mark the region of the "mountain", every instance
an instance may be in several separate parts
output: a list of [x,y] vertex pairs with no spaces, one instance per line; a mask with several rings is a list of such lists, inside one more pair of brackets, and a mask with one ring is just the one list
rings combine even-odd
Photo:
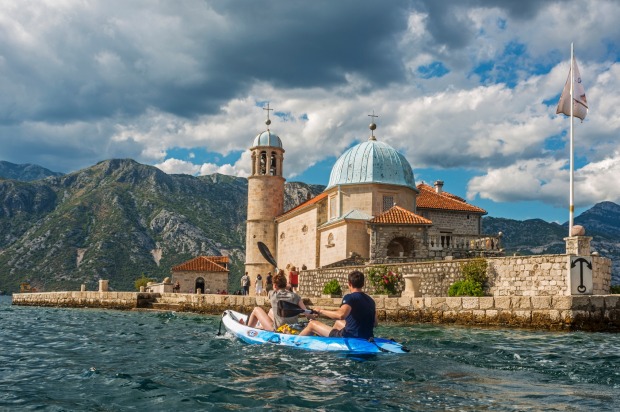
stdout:
[[[560,254],[565,253],[565,243],[564,239],[568,234],[568,223],[561,224],[551,223],[538,219],[534,219],[522,221],[500,218],[484,217],[482,224],[484,233],[490,234],[503,233],[502,242],[507,255],[516,254],[530,255],[535,254]],[[586,230],[586,236],[592,237],[591,250],[597,252],[602,256],[610,258],[612,262],[612,284],[620,284],[620,206],[612,202],[600,202],[574,219],[575,225],[582,225]]]
[[32,181],[41,179],[52,176],[62,176],[63,174],[58,172],[54,172],[37,165],[27,164],[15,164],[5,161],[0,161],[0,179],[10,179],[22,181]]
[[[215,174],[207,176],[169,175],[154,167],[141,164],[129,159],[115,159],[101,162],[91,167],[65,175],[56,174],[35,181],[5,180],[0,179],[0,290],[17,291],[21,282],[27,280],[40,290],[78,289],[83,282],[89,290],[95,289],[99,279],[109,279],[111,287],[117,290],[133,290],[134,280],[144,274],[159,280],[170,275],[170,267],[199,255],[228,255],[231,259],[230,286],[236,288],[244,268],[245,250],[245,225],[247,202],[247,179]],[[521,221],[486,216],[483,220],[483,234],[503,233],[502,241],[506,254],[564,254],[567,226],[536,219]],[[574,219],[586,228],[586,235],[593,237],[592,249],[613,260],[613,284],[620,284],[620,206],[611,202],[601,202]],[[285,185],[285,211],[324,191],[324,186],[288,181]],[[24,170],[29,168],[20,167],[12,170]]]
[[[102,162],[81,171],[28,183],[11,180],[0,180],[0,290],[16,291],[20,282],[27,280],[40,290],[77,289],[82,282],[92,291],[100,279],[109,279],[111,287],[117,290],[132,290],[134,280],[144,274],[159,280],[170,275],[170,267],[199,255],[228,255],[231,259],[231,285],[235,285],[243,270],[245,241],[245,225],[247,202],[247,179],[216,174],[207,176],[169,175],[154,167],[143,165],[129,159],[116,159]],[[286,204],[294,205],[296,201],[320,193],[322,186],[309,186],[302,183],[290,183],[285,186]]]

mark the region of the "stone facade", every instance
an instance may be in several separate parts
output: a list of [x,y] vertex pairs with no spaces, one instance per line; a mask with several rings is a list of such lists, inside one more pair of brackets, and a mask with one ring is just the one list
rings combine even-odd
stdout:
[[433,225],[429,231],[429,235],[438,235],[442,232],[448,234],[456,234],[477,235],[481,233],[481,215],[472,213],[450,211],[428,210],[420,208],[418,211],[420,215],[432,221]]
[[371,247],[370,260],[374,262],[379,262],[385,253],[380,254],[376,251],[383,251],[388,250],[388,246],[394,239],[400,239],[403,246],[402,259],[419,258],[424,258],[428,257],[428,249],[425,241],[426,233],[423,227],[407,225],[379,225],[371,230],[370,239]]
[[313,269],[318,266],[317,258],[318,254],[317,248],[319,247],[316,240],[317,224],[318,224],[317,209],[313,208],[303,213],[297,214],[278,225],[278,233],[277,246],[278,254],[277,261],[280,266],[284,267],[288,264],[301,268],[304,264],[307,268]]
[[214,293],[219,290],[228,290],[228,272],[207,272],[185,271],[174,271],[172,278],[172,284],[174,284],[178,281],[180,285],[180,291],[183,293],[196,293],[199,286],[198,280],[202,279],[204,283],[204,293]]
[[[620,295],[588,296],[519,296],[471,297],[410,297],[390,298],[374,295],[379,320],[409,323],[432,323],[529,328],[552,330],[578,330],[619,332],[620,328]],[[228,308],[248,314],[256,305],[268,309],[269,303],[266,297],[217,295],[173,294],[158,294],[119,292],[51,292],[13,294],[13,304],[27,306],[81,307],[120,309],[126,310],[157,305],[162,309],[219,315]],[[333,308],[339,306],[340,298],[308,298],[303,300],[308,307],[316,306]]]

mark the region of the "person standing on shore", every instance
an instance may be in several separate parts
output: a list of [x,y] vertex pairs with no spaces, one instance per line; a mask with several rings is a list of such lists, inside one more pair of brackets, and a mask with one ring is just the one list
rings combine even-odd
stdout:
[[255,288],[256,296],[262,296],[263,294],[263,280],[261,274],[258,274],[256,279]]
[[292,292],[297,293],[298,285],[298,278],[299,274],[297,271],[295,266],[291,266],[291,269],[289,273],[289,283]]
[[249,295],[250,279],[248,272],[245,272],[245,274],[241,279],[241,285],[243,293],[243,295]]
[[273,290],[273,279],[272,272],[268,272],[267,276],[266,277],[266,292],[268,296],[269,294],[269,292]]
[[374,335],[374,328],[378,323],[374,299],[362,291],[364,284],[364,274],[359,271],[353,271],[348,276],[348,285],[351,293],[344,295],[340,308],[336,310],[326,310],[319,308],[312,308],[316,313],[336,321],[333,327],[316,320],[311,320],[308,325],[300,334],[300,336],[317,335],[327,337],[349,337],[369,339]]

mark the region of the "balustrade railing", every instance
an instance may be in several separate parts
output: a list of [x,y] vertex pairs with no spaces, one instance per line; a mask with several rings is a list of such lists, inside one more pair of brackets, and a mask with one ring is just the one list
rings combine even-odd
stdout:
[[495,251],[499,252],[501,249],[501,240],[502,234],[496,235],[431,235],[428,239],[428,244],[429,250],[433,250],[437,251],[442,250],[481,251]]

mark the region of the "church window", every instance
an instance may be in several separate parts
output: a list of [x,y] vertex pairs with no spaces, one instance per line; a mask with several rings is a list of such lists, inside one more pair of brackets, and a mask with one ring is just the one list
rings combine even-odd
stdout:
[[330,219],[333,219],[337,217],[338,216],[337,211],[337,198],[335,195],[330,197],[329,201],[330,215]]
[[394,197],[392,196],[383,196],[383,206],[382,211],[384,211],[384,212],[388,210],[394,206]]

